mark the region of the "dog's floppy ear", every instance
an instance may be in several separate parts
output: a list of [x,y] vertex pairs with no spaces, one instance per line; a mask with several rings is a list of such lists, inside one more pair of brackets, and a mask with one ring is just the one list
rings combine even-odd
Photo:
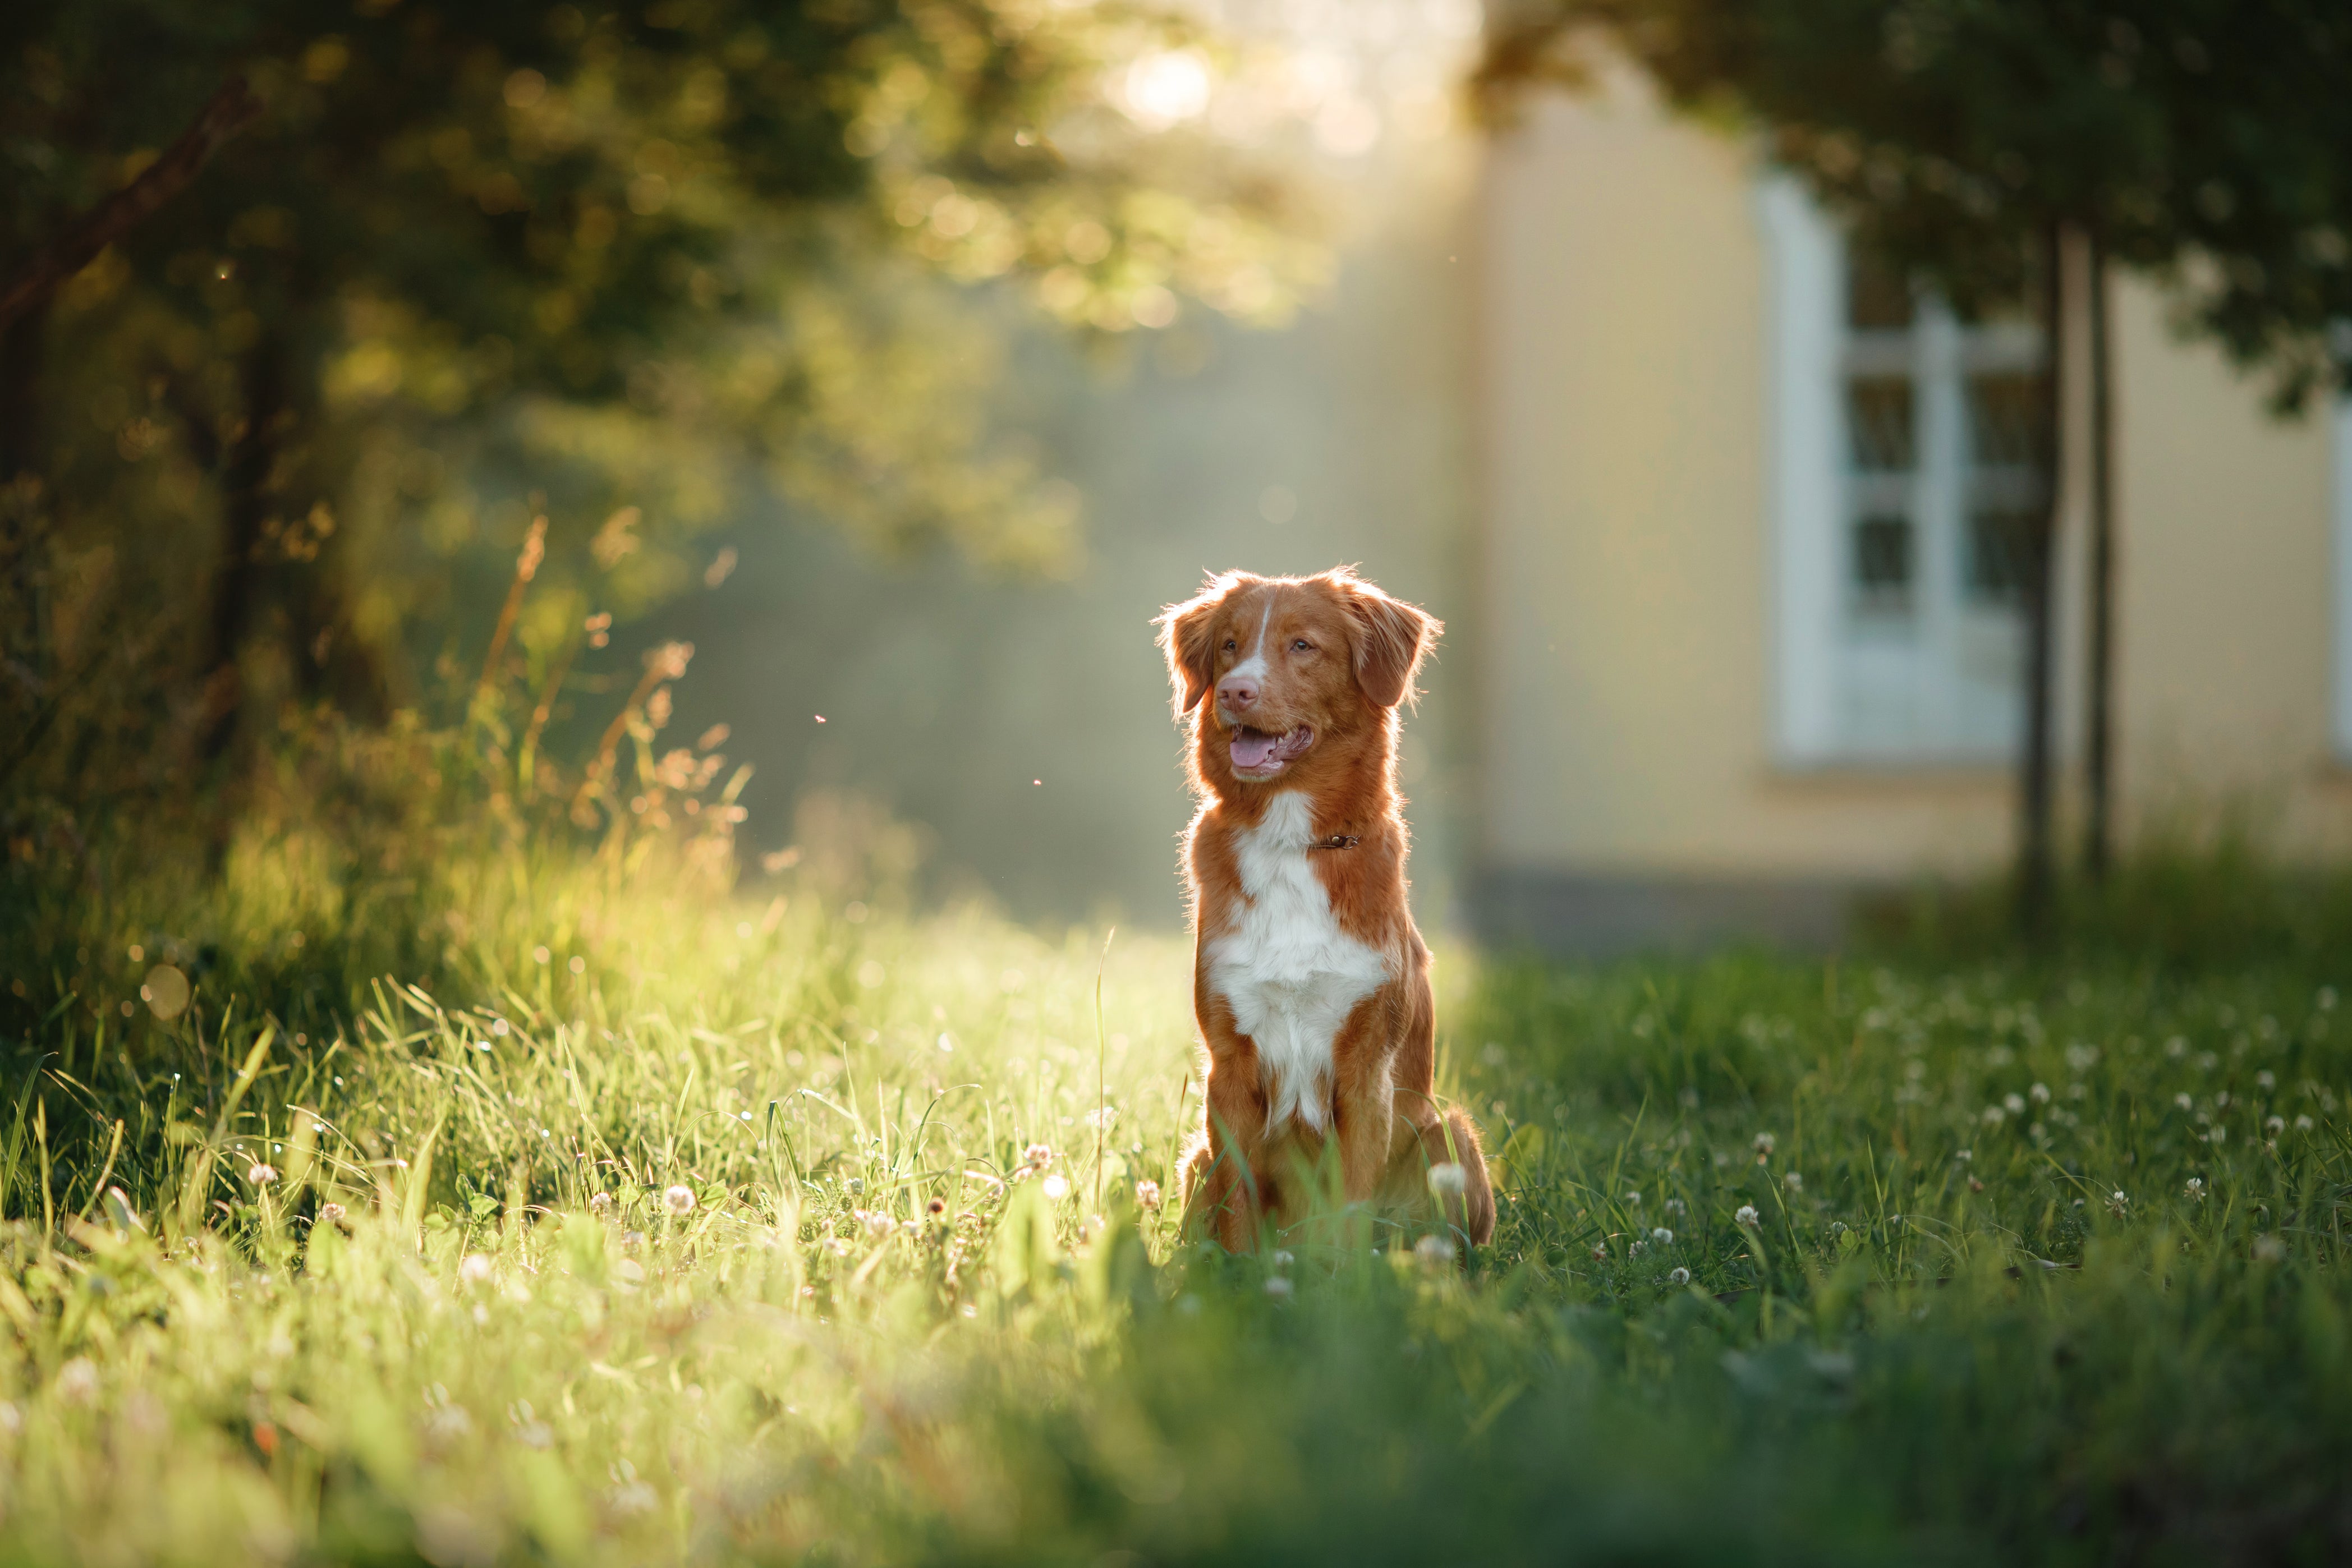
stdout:
[[1444,630],[1441,622],[1419,609],[1396,599],[1372,585],[1345,572],[1332,574],[1346,600],[1356,627],[1354,665],[1359,686],[1371,702],[1384,708],[1418,697],[1413,684],[1419,666]]
[[1216,611],[1227,593],[1239,583],[1239,574],[1211,575],[1200,593],[1189,601],[1166,607],[1154,623],[1160,628],[1158,642],[1167,660],[1174,694],[1174,713],[1180,718],[1198,706],[1209,688],[1213,672],[1213,630]]

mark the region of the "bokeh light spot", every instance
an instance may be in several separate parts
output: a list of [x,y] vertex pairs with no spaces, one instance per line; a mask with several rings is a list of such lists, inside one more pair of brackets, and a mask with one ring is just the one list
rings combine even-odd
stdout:
[[162,964],[152,967],[144,977],[141,995],[156,1019],[170,1021],[185,1010],[191,999],[192,988],[186,975],[174,965]]

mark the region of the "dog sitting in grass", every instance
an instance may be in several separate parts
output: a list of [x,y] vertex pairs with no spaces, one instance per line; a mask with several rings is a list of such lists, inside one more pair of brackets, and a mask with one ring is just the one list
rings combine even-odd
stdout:
[[1183,1163],[1186,1226],[1239,1251],[1251,1248],[1265,1223],[1283,1224],[1305,1211],[1314,1172],[1334,1146],[1340,1195],[1349,1203],[1410,1204],[1433,1193],[1446,1225],[1475,1244],[1490,1239],[1496,1208],[1474,1124],[1433,1098],[1433,1010],[1429,954],[1408,910],[1408,832],[1393,776],[1401,706],[1413,697],[1416,671],[1442,628],[1435,620],[1342,569],[1303,579],[1225,573],[1158,619],[1180,719],[1192,718],[1189,777],[1200,807],[1188,832],[1185,862],[1196,944],[1194,1009],[1206,1056],[1205,1116]]

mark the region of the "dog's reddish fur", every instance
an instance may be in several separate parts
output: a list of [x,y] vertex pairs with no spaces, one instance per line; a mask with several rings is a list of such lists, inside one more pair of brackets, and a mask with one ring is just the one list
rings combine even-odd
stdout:
[[[1305,794],[1315,840],[1352,836],[1356,843],[1307,855],[1339,930],[1378,955],[1385,978],[1350,1007],[1331,1041],[1328,1094],[1315,1107],[1336,1145],[1339,1180],[1348,1202],[1427,1203],[1429,1168],[1445,1163],[1462,1166],[1461,1195],[1442,1197],[1444,1219],[1475,1243],[1490,1238],[1496,1212],[1475,1126],[1460,1110],[1444,1111],[1433,1097],[1434,1015],[1427,950],[1408,912],[1408,832],[1393,776],[1400,705],[1414,696],[1413,676],[1442,627],[1432,618],[1341,569],[1302,580],[1226,573],[1159,618],[1180,720],[1191,715],[1190,779],[1200,807],[1188,832],[1185,860],[1195,936],[1195,1015],[1207,1056],[1204,1117],[1183,1167],[1187,1221],[1236,1250],[1251,1247],[1264,1222],[1284,1223],[1305,1207],[1299,1179],[1324,1156],[1327,1135],[1297,1116],[1273,1126],[1267,1065],[1213,975],[1212,945],[1234,928],[1251,904],[1243,883],[1238,835],[1261,824],[1283,790]],[[1253,728],[1279,734],[1311,726],[1314,740],[1269,779],[1238,774],[1230,743],[1242,716],[1223,711],[1223,682],[1255,645],[1265,653],[1255,694],[1233,685]]]

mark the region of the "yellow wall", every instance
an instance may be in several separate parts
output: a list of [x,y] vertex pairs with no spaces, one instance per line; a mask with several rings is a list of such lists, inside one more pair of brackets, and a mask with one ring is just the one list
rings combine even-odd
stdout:
[[2340,849],[2347,803],[2330,758],[2331,569],[2329,437],[2323,416],[2282,423],[2263,413],[2261,384],[2238,376],[2211,346],[2183,342],[2168,330],[2162,299],[2144,285],[2117,291],[2118,522],[2122,567],[2118,634],[2126,791],[2143,800],[2158,800],[2184,783],[2202,795],[2255,798],[2279,812],[2274,826],[2292,845]]
[[[1638,83],[1622,79],[1595,98],[1546,102],[1495,147],[1481,203],[1482,622],[1476,630],[1481,743],[1478,852],[1489,868],[1587,874],[1884,878],[1981,865],[2008,852],[2014,805],[2003,769],[1784,771],[1771,761],[1765,276],[1752,162],[1734,141],[1664,117]],[[2326,761],[2329,671],[2328,439],[2323,421],[2278,427],[2210,350],[2178,345],[2147,289],[2117,290],[2123,581],[2119,625],[2126,786],[2142,797],[2191,779],[2206,790],[2272,787],[2292,797],[2283,816],[2299,843],[2325,840],[2346,815]],[[2079,626],[2068,624],[2066,664],[2079,665]]]

